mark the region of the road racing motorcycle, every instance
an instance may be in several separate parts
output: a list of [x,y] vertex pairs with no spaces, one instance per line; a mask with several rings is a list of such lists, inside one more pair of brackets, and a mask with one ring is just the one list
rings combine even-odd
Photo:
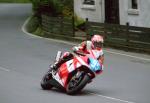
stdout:
[[[93,54],[97,54],[95,53],[99,51],[91,50],[88,55],[84,54],[78,53],[78,55],[74,54],[74,57],[70,60],[64,63],[59,67],[57,72],[54,72],[53,69],[49,68],[48,72],[44,75],[41,81],[41,86],[44,90],[48,90],[53,88],[54,87],[62,90],[66,92],[67,94],[72,95],[77,93],[83,89],[88,83],[91,83],[92,79],[96,77],[96,72],[100,71],[102,69],[102,65],[100,64],[98,60],[93,57]],[[57,61],[59,60],[61,56],[60,57],[61,52],[60,51],[57,53],[56,60]]]

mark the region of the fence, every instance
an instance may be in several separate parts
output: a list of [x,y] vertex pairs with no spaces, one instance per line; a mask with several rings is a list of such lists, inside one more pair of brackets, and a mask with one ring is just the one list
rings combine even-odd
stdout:
[[47,34],[47,36],[53,35],[57,35],[70,36],[70,37],[74,36],[74,29],[73,20],[72,18],[58,17],[53,17],[46,15],[42,15],[42,27],[43,31]]
[[88,22],[88,20],[87,18],[86,25],[86,29],[87,35],[88,37],[92,35],[90,34],[100,34],[104,36],[106,45],[113,46],[119,48],[126,48],[126,50],[130,49],[142,51],[149,52],[150,54],[150,28],[146,28],[140,27],[129,26],[128,22],[127,25],[110,24],[102,23]]
[[[85,25],[86,29],[87,39],[92,36],[89,34],[100,34],[104,36],[105,40],[105,45],[111,46],[119,48],[124,48],[127,50],[131,49],[136,50],[142,51],[150,53],[150,28],[146,28],[140,27],[129,26],[129,24],[126,25],[110,24],[103,23],[89,22],[87,18]],[[46,15],[42,15],[42,28],[47,37],[52,37],[55,35],[67,38],[68,41],[69,37],[75,37],[74,23],[73,18],[68,19],[70,18],[56,17],[51,17]]]

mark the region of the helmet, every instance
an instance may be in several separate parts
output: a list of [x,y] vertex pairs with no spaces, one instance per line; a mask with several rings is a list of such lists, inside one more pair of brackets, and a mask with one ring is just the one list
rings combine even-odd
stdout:
[[104,41],[102,36],[98,35],[94,35],[91,39],[92,43],[95,49],[96,48],[101,48],[103,45]]

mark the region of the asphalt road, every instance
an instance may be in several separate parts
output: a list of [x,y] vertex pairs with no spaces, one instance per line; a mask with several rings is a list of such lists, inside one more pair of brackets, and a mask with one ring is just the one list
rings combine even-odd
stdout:
[[68,44],[58,41],[48,40],[42,38],[38,38],[28,35],[23,32],[21,28],[25,21],[31,14],[31,4],[0,4],[0,103],[53,103],[51,102],[58,103],[70,103],[68,102],[75,103],[150,103],[150,56],[142,54],[133,53],[120,51],[107,48],[106,47],[104,51],[105,55],[105,68],[103,74],[97,77],[91,84],[87,85],[85,89],[79,94],[75,96],[69,96],[55,89],[50,91],[42,90],[40,86],[40,81],[43,75],[46,71],[50,63],[52,63],[57,51],[60,50],[65,51],[69,50],[72,46],[69,42]]

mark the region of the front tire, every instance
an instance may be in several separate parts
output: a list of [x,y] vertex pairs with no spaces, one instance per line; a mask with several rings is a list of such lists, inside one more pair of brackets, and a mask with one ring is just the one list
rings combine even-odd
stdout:
[[66,90],[67,94],[72,95],[77,93],[83,89],[90,80],[90,76],[86,74],[84,75],[80,78],[77,79],[81,79],[77,82],[79,83],[77,83],[74,85],[73,86],[74,78],[71,79],[68,84]]
[[52,74],[48,72],[49,73],[46,73],[43,77],[41,81],[41,85],[42,89],[46,90],[50,90],[53,86],[48,82],[52,79]]

